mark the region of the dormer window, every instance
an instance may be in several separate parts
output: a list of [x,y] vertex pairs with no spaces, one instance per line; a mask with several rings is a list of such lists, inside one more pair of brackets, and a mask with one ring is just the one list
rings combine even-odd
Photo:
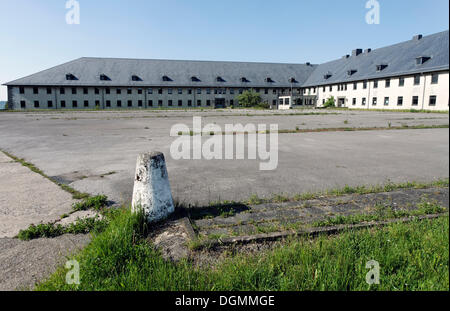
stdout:
[[416,65],[421,65],[425,63],[426,62],[431,59],[431,57],[425,56],[419,56],[421,57],[417,57],[416,60]]
[[110,81],[111,80],[107,75],[103,74],[100,75],[100,80],[103,81]]
[[324,76],[325,81],[326,80],[332,77],[332,73],[331,72],[327,72]]
[[357,70],[355,69],[351,69],[347,71],[348,76],[351,76],[357,72]]
[[246,77],[242,77],[240,80],[241,82],[246,83],[250,82]]
[[270,83],[274,83],[274,80],[272,78],[268,77],[265,79],[265,82]]
[[290,83],[298,83],[298,81],[293,77],[292,76],[289,80]]
[[142,80],[139,76],[135,75],[132,76],[132,81],[142,81]]
[[76,76],[70,73],[68,74],[66,74],[66,80],[70,81],[77,80],[78,80]]
[[222,77],[218,76],[216,79],[217,82],[225,82],[225,81]]
[[173,80],[171,78],[165,75],[165,76],[162,77],[162,80],[165,82],[170,82]]
[[191,79],[192,82],[201,82],[201,81],[198,77],[194,76],[192,76]]
[[376,70],[379,72],[383,70],[389,66],[386,64],[379,64],[377,65],[376,66]]

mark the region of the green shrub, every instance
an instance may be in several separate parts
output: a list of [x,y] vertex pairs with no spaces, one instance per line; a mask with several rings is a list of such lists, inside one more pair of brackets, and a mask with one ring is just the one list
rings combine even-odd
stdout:
[[254,107],[258,107],[262,102],[262,100],[260,94],[253,91],[245,91],[237,97],[239,104],[243,107],[249,108]]
[[329,97],[326,101],[323,106],[325,108],[334,108],[336,107],[335,102],[335,100],[333,96]]

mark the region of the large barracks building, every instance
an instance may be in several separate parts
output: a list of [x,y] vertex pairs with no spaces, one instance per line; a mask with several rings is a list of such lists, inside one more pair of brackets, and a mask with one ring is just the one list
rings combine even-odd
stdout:
[[99,58],[81,58],[5,84],[8,88],[8,104],[10,109],[18,110],[35,109],[67,109],[188,108],[194,107],[219,108],[239,105],[237,97],[247,89],[260,93],[262,100],[275,109],[310,108],[323,106],[328,99],[333,97],[337,107],[365,109],[392,109],[449,110],[449,31],[427,36],[417,35],[408,41],[378,49],[354,49],[352,53],[330,62],[318,65],[312,64],[288,64],[196,61],[121,59]]

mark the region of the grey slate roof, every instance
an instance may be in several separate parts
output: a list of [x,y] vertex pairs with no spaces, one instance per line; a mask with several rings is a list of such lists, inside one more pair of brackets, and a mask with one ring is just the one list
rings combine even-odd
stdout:
[[[314,70],[315,65],[262,63],[197,61],[159,60],[129,59],[96,58],[81,58],[5,84],[7,85],[22,86],[41,85],[64,86],[166,86],[209,87],[291,87],[290,78],[295,78],[297,82],[293,85],[300,87]],[[66,80],[66,74],[72,74],[79,80]],[[111,80],[106,82],[99,79],[101,74],[108,76]],[[138,76],[142,81],[132,81],[132,75]],[[169,77],[172,81],[163,81],[163,76]],[[274,82],[270,83],[265,81],[269,76]],[[217,77],[222,77],[225,82],[218,82]],[[245,82],[240,81],[244,77],[251,82]],[[197,77],[200,81],[192,81],[192,77]]]
[[[294,87],[307,87],[411,74],[449,69],[449,30],[424,37],[419,40],[411,40],[347,58],[343,58],[319,65],[234,62],[160,60],[105,58],[81,58],[34,74],[5,84],[12,86],[117,86],[193,87],[291,87],[290,79],[294,77],[297,82]],[[432,57],[422,65],[416,65],[416,58],[421,56]],[[384,70],[377,72],[376,66],[383,64],[388,65]],[[73,74],[78,80],[66,80],[66,74]],[[111,80],[103,81],[99,80],[102,74],[106,75]],[[132,75],[138,76],[142,81],[132,81]],[[169,77],[172,81],[163,81],[163,76]],[[328,74],[332,74],[327,80],[323,77]],[[200,81],[193,81],[191,77],[196,77]],[[226,82],[217,81],[218,76]],[[241,82],[244,77],[250,82]],[[354,71],[353,75],[348,75],[348,71]],[[271,77],[271,83],[264,80]]]
[[[319,65],[303,85],[305,87],[316,86],[346,82],[380,78],[391,76],[414,74],[415,73],[436,71],[449,69],[449,30],[423,37],[419,40],[411,40],[390,46],[373,50],[369,53],[364,53],[347,58],[343,58]],[[416,58],[422,56],[432,57],[422,65],[416,65]],[[377,73],[376,65],[386,64],[389,66]],[[351,70],[358,70],[350,76],[347,74]],[[329,72],[332,76],[326,80],[324,77]]]

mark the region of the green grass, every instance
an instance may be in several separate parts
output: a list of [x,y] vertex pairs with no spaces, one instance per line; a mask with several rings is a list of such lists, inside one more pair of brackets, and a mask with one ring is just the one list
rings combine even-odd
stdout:
[[107,196],[103,195],[98,195],[96,196],[87,198],[80,202],[76,203],[74,203],[72,207],[73,211],[80,211],[91,210],[100,211],[105,207],[107,206]]
[[[66,270],[62,267],[50,278],[37,286],[36,290],[216,290],[353,290],[449,290],[449,217],[432,220],[417,221],[407,224],[393,224],[380,229],[366,229],[358,231],[349,231],[337,236],[321,236],[314,240],[305,238],[287,241],[281,246],[269,251],[252,255],[246,254],[230,255],[212,269],[197,268],[187,261],[176,263],[164,261],[159,253],[143,240],[145,228],[141,217],[134,215],[128,210],[122,210],[115,215],[106,230],[96,235],[88,246],[73,258],[80,262],[81,285],[65,285],[65,276]],[[380,262],[381,272],[381,284],[369,286],[364,280],[368,270],[365,266],[370,259]]]
[[378,112],[388,112],[392,113],[396,112],[409,113],[428,113],[445,114],[449,114],[449,111],[441,110],[430,110],[410,109],[375,109],[369,108],[371,109],[361,108],[350,108],[346,107],[344,108],[340,108],[334,107],[336,108],[332,108],[329,110],[344,111],[357,111]]
[[[395,130],[418,129],[436,129],[449,128],[449,124],[435,125],[411,125],[403,124],[400,126],[393,126],[389,123],[387,127],[348,127],[326,128],[321,128],[301,129],[297,126],[294,130],[290,129],[281,129],[277,131],[272,131],[268,130],[260,132],[245,132],[241,133],[231,132],[225,132],[225,131],[214,133],[215,132],[203,133],[194,133],[193,131],[187,132],[177,132],[178,136],[192,136],[197,135],[206,136],[223,135],[221,136],[229,135],[233,135],[242,134],[246,135],[251,134],[268,134],[272,133],[285,134],[311,133],[330,132],[337,132],[370,131]],[[348,124],[348,120],[343,123]]]
[[[181,203],[176,203],[176,209],[180,215],[186,215],[192,219],[204,219],[213,218],[217,216],[228,217],[234,216],[237,212],[245,207],[244,211],[252,212],[251,206],[272,203],[279,203],[305,201],[328,197],[337,197],[355,194],[361,195],[387,192],[391,192],[404,189],[449,188],[449,178],[436,180],[432,182],[410,182],[398,183],[388,182],[384,184],[369,186],[364,185],[351,187],[347,185],[341,188],[337,188],[325,191],[300,193],[292,195],[282,194],[275,194],[270,197],[266,197],[262,198],[255,194],[252,195],[247,199],[240,202],[221,201],[213,202],[208,206],[204,207],[185,205]],[[304,202],[303,207],[308,207],[308,202]]]
[[[344,187],[313,193],[308,192],[296,194],[292,196],[289,196],[280,194],[276,194],[271,197],[266,198],[262,198],[255,194],[251,195],[243,204],[256,205],[267,203],[279,203],[293,201],[313,200],[323,197],[336,197],[353,194],[358,194],[360,195],[377,193],[390,192],[405,189],[425,189],[434,187],[443,188],[449,188],[449,178],[445,179],[439,179],[435,181],[426,183],[427,182],[410,182],[398,183],[388,182],[383,184],[372,186],[360,185],[362,186],[353,186],[345,185]],[[216,205],[220,205],[218,202]]]
[[[32,224],[27,229],[19,231],[18,238],[21,240],[29,241],[29,240],[41,238],[54,238],[68,233],[73,234],[86,234],[90,232],[100,232],[104,230],[108,223],[110,218],[114,215],[115,211],[113,210],[105,210],[107,203],[107,196],[99,195],[98,196],[86,198],[79,202],[73,204],[71,214],[75,212],[89,210],[93,210],[101,213],[103,217],[98,216],[94,218],[79,219],[74,223],[70,224],[67,226],[57,225],[53,223],[42,224],[36,225]],[[64,214],[59,218],[62,219],[69,217],[69,214]]]
[[65,227],[59,224],[58,225],[52,224],[48,224],[30,225],[27,229],[19,231],[18,237],[20,240],[27,241],[34,239],[43,238],[54,238],[60,236],[64,234],[86,234],[90,232],[97,233],[101,232],[107,227],[108,221],[107,219],[91,218],[85,219],[80,219],[73,223]]
[[435,214],[440,214],[445,212],[448,210],[435,202],[430,202],[426,200],[422,200],[422,202],[418,204],[417,209],[411,210],[396,210],[390,206],[380,205],[375,206],[376,212],[373,214],[358,214],[352,215],[331,217],[325,220],[316,222],[312,225],[315,227],[326,227],[340,225],[357,224],[365,222],[370,222],[401,218],[406,217],[412,217]]

